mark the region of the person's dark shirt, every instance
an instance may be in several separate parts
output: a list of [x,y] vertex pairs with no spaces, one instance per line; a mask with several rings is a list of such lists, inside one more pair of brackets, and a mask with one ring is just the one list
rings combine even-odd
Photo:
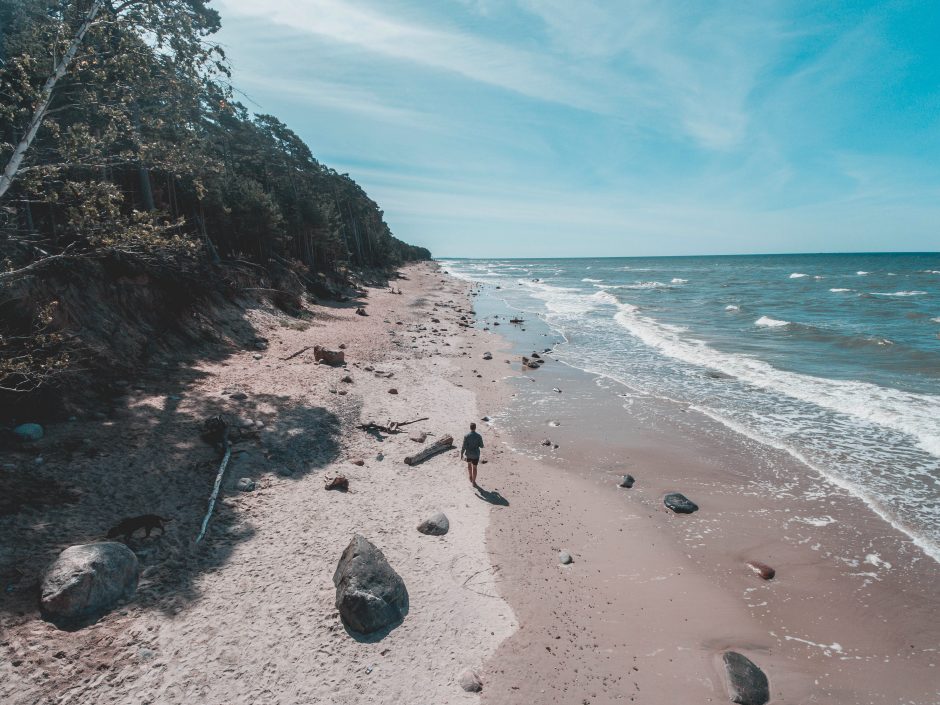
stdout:
[[472,431],[464,437],[462,449],[463,454],[468,458],[479,458],[480,454],[480,449],[484,447],[482,436],[475,431]]

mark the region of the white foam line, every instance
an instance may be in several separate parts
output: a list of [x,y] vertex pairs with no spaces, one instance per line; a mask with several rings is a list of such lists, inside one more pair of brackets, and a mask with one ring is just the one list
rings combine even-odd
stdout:
[[781,442],[754,431],[707,408],[692,404],[690,408],[738,433],[762,444],[787,453],[827,481],[845,490],[862,501],[882,519],[907,536],[928,556],[940,563],[940,547],[922,538],[899,522],[879,504],[875,498],[864,489],[827,470],[816,464],[800,451]]

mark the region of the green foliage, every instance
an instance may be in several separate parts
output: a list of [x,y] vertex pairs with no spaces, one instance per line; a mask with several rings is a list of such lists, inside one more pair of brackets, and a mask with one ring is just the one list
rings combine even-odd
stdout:
[[[86,36],[66,75],[57,83],[50,108],[11,189],[0,203],[0,257],[19,267],[49,254],[115,249],[177,256],[246,259],[265,266],[277,261],[324,272],[350,266],[390,266],[405,260],[430,257],[426,249],[408,246],[393,237],[378,207],[352,179],[320,164],[296,134],[271,115],[252,115],[233,99],[223,52],[208,40],[219,27],[219,15],[202,0],[131,0],[106,7]],[[0,166],[5,165],[28,122],[56,57],[64,53],[92,0],[0,0]]]

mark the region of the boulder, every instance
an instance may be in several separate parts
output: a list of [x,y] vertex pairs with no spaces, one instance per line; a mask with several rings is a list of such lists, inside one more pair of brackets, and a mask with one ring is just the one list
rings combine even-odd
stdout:
[[765,580],[772,580],[775,576],[775,569],[759,561],[749,561],[748,566],[758,575]]
[[383,553],[363,536],[355,535],[342,554],[333,577],[336,588],[336,606],[345,624],[352,630],[366,634],[385,628],[401,621],[408,612],[408,595],[404,582],[388,563]]
[[250,492],[255,490],[256,486],[255,481],[251,479],[246,477],[242,477],[237,480],[235,486],[237,490],[244,492]]
[[567,565],[572,563],[573,559],[571,555],[566,551],[559,551],[558,558],[559,562],[563,565]]
[[632,488],[635,482],[635,480],[632,475],[627,474],[622,477],[618,487],[625,488]]
[[448,533],[449,529],[449,521],[444,513],[439,512],[430,517],[418,525],[417,529],[421,534],[439,536]]
[[49,621],[60,624],[74,624],[94,619],[109,611],[120,602],[134,596],[138,582],[139,564],[136,555],[124,544],[116,542],[102,542],[91,544],[75,545],[64,550],[46,570],[42,578],[40,604],[43,617]]
[[337,475],[324,485],[326,490],[337,490],[343,492],[349,491],[349,483],[346,477],[341,475]]
[[353,380],[351,376],[347,375],[341,379],[341,382],[349,384],[349,383],[353,383]]
[[330,350],[321,346],[314,346],[314,357],[316,361],[320,361],[326,364],[333,365],[341,365],[345,363],[345,353],[340,350]]
[[397,395],[398,394],[398,390],[395,388],[390,388],[388,391],[389,394]]
[[357,466],[364,466],[365,462],[363,459],[359,458],[354,458],[349,460],[350,463]]
[[485,352],[482,357],[483,360],[492,360],[493,358],[492,354],[489,352]]
[[677,513],[681,513],[690,514],[700,509],[696,504],[680,493],[671,493],[666,495],[663,501],[666,507]]
[[761,669],[744,656],[736,652],[728,651],[723,654],[723,662],[726,670],[731,701],[740,705],[765,705],[770,699],[768,679]]
[[356,309],[356,315],[362,316],[366,316],[368,315],[366,311],[362,308],[360,307]]
[[423,443],[427,440],[427,436],[428,436],[427,432],[415,432],[409,436],[410,440],[417,443]]
[[482,682],[478,673],[473,669],[468,668],[461,673],[458,679],[459,684],[464,691],[469,692],[478,692],[482,691]]
[[14,427],[13,433],[17,440],[24,443],[40,441],[44,435],[44,430],[41,425],[34,423],[25,423]]

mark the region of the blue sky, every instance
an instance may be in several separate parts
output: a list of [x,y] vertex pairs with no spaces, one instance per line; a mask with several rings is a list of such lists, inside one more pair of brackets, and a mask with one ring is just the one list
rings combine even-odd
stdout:
[[840,2],[648,0],[216,0],[224,24],[219,39],[231,58],[234,82],[248,108],[277,115],[303,138],[322,161],[354,177],[383,208],[389,225],[401,239],[429,247],[436,256],[611,256],[833,251],[940,250],[940,1]]

